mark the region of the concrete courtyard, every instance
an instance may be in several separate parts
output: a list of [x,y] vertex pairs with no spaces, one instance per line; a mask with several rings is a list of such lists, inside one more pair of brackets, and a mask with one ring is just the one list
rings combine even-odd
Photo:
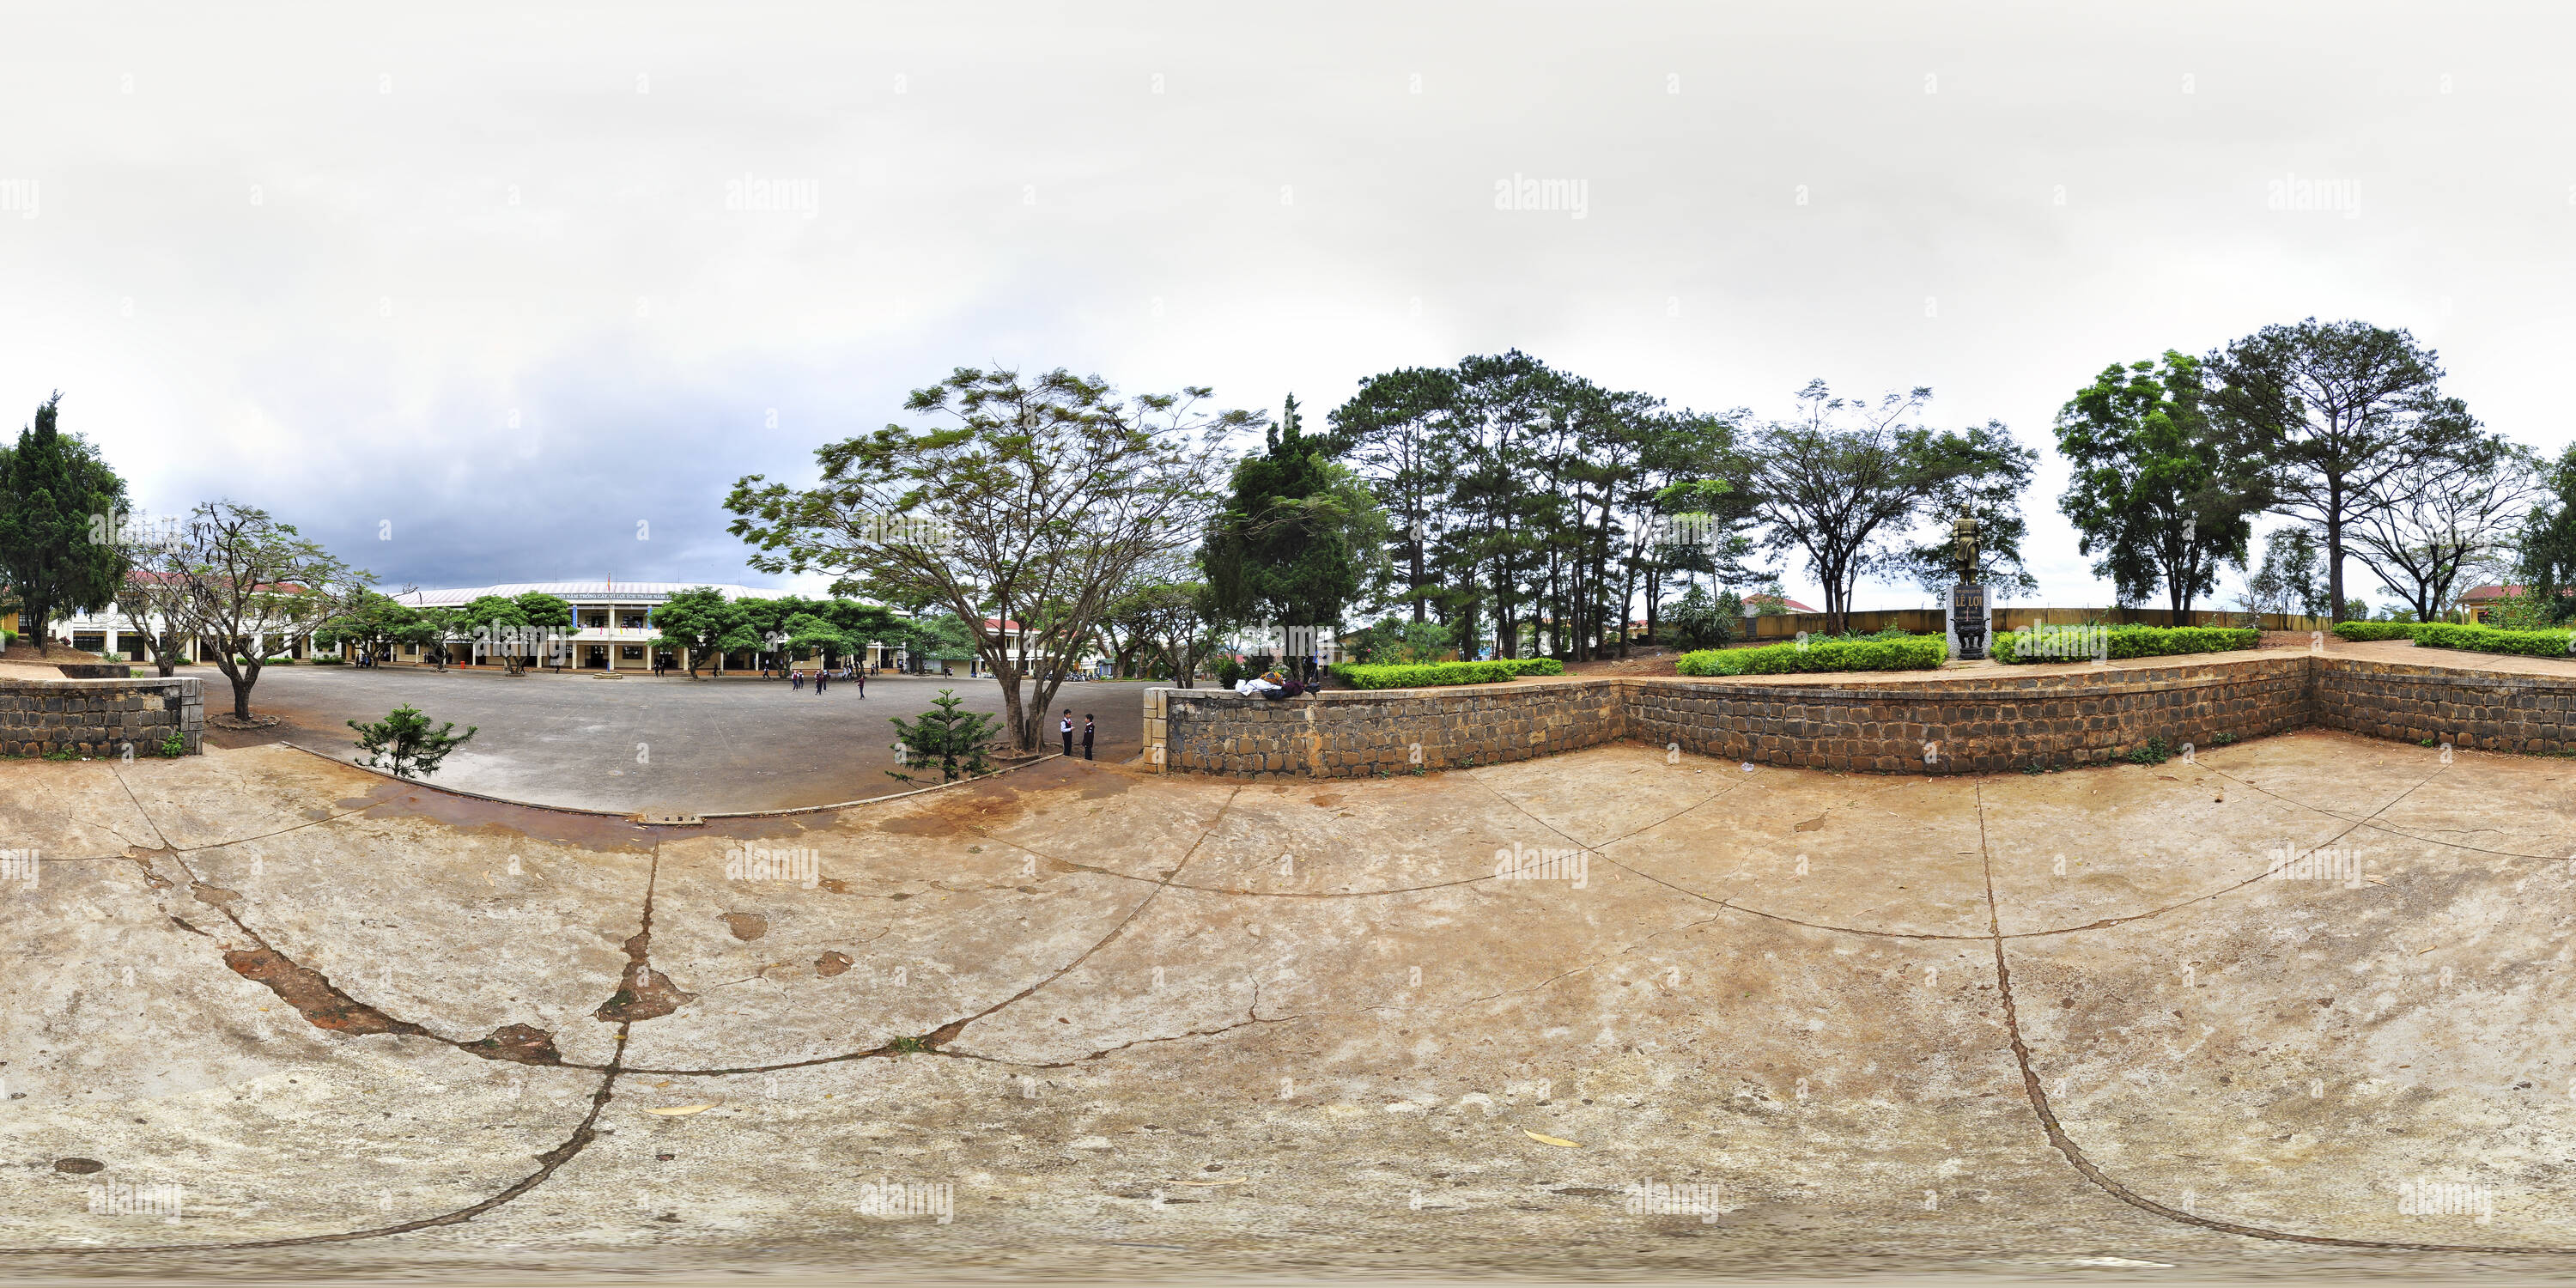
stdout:
[[[282,718],[279,727],[251,733],[208,729],[208,741],[235,748],[284,740],[347,759],[358,755],[347,721],[380,722],[392,707],[409,702],[437,722],[480,729],[434,776],[439,785],[511,800],[622,812],[667,808],[690,812],[728,812],[802,807],[870,798],[908,789],[884,772],[893,767],[891,715],[912,719],[929,710],[942,688],[953,689],[966,709],[998,715],[1003,709],[999,686],[988,678],[871,676],[863,700],[856,685],[837,682],[821,692],[791,689],[784,680],[656,678],[645,672],[611,680],[540,672],[514,678],[492,671],[296,666],[266,669],[253,692],[253,712]],[[1096,757],[1123,761],[1140,751],[1141,684],[1092,682],[1064,685],[1057,706],[1097,714]],[[230,684],[211,667],[186,670],[204,678],[209,712],[230,710]]]
[[[13,943],[12,1025],[0,1066],[0,1274],[681,1273],[832,1266],[859,1276],[1966,1273],[1988,1276],[2564,1275],[2576,1250],[2575,791],[2562,761],[2473,755],[2303,731],[2151,766],[1944,780],[1756,769],[1625,745],[1466,772],[1319,785],[1214,781],[1055,760],[983,782],[843,811],[667,830],[454,798],[272,744],[175,762],[15,763],[0,770],[0,826],[39,862],[0,886]],[[448,690],[544,692],[468,678]]]

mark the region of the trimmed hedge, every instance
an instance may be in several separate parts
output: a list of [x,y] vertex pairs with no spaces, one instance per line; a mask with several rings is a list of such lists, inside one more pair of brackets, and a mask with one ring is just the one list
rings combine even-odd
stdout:
[[1680,675],[1711,676],[1805,672],[1936,670],[1947,658],[1947,638],[1927,635],[1902,638],[1812,642],[1803,648],[1793,643],[1754,648],[1701,650],[1686,654],[1676,663]]
[[[2162,627],[2142,625],[2124,625],[2104,627],[2111,660],[2250,649],[2258,646],[2261,632],[2252,628],[2210,627]],[[2010,631],[1995,636],[1988,655],[2005,664],[2034,664],[2086,659],[2054,655],[2065,645],[2029,631]],[[2059,628],[2049,634],[2063,638],[2061,632],[2072,628]],[[2025,640],[2035,652],[2023,654]]]
[[2561,658],[2576,656],[2570,652],[2571,631],[2512,631],[2483,626],[2442,623],[2427,623],[2414,625],[2414,640],[2418,647],[2444,648],[2488,653]]
[[1331,675],[1355,689],[1375,689],[1429,687],[1499,682],[1521,675],[1564,675],[1563,664],[1554,658],[1536,658],[1379,665],[1340,663],[1329,668]]
[[2349,642],[2368,642],[2395,639],[2415,639],[2417,631],[2427,624],[2423,623],[2346,621],[2335,624],[2331,633]]

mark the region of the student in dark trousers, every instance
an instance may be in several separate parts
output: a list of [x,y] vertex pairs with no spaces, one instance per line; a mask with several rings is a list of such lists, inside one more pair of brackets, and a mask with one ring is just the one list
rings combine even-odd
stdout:
[[829,675],[828,669],[817,669],[814,678],[814,692],[819,695],[824,689],[828,681]]
[[858,687],[858,697],[863,700],[865,696],[866,667],[854,667],[852,671],[853,678]]
[[1070,710],[1065,708],[1060,718],[1060,733],[1062,740],[1063,755],[1070,757],[1073,752],[1073,729]]
[[1094,745],[1094,719],[1090,713],[1086,713],[1082,731],[1081,741],[1084,759],[1089,760],[1094,759],[1093,751]]

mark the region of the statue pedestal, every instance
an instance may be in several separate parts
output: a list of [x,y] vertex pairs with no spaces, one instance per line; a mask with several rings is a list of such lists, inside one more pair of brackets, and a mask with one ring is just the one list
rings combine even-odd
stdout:
[[1982,659],[1988,656],[1992,609],[1986,586],[1977,584],[1960,584],[1951,588],[1947,595],[1946,632],[1950,656],[1962,659]]

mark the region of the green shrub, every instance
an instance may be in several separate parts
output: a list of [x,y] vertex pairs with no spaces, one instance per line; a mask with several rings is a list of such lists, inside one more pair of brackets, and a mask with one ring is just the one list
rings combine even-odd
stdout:
[[2333,625],[2332,631],[2337,637],[2352,642],[2365,642],[2395,639],[2414,639],[2424,623],[2344,621]]
[[1948,656],[1945,637],[1902,635],[1897,637],[1811,642],[1803,647],[1793,643],[1746,649],[1704,650],[1685,654],[1676,665],[1682,675],[1705,676],[1809,672],[1922,670],[1938,668]]
[[337,665],[347,665],[347,659],[339,656],[320,656],[313,659],[313,664],[322,666]]
[[263,659],[262,666],[290,666],[294,664],[293,658],[281,656]]
[[1500,682],[1522,674],[1543,675],[1563,675],[1563,664],[1554,658],[1537,658],[1404,664],[1396,665],[1337,664],[1330,669],[1332,676],[1355,689],[1377,689],[1427,687]]
[[184,735],[172,735],[160,744],[159,753],[163,758],[177,758],[185,754]]
[[[2119,659],[2179,655],[2255,648],[2259,642],[2260,631],[2252,628],[2218,627],[2166,627],[2127,625],[2100,628],[2106,641],[2108,658]],[[2082,659],[2063,656],[2062,633],[2024,630],[2001,633],[1994,638],[1989,655],[2005,664],[2031,664]]]
[[2417,647],[2445,648],[2486,653],[2549,657],[2570,657],[2571,632],[2566,630],[2508,631],[2485,626],[2430,623],[2414,627]]

